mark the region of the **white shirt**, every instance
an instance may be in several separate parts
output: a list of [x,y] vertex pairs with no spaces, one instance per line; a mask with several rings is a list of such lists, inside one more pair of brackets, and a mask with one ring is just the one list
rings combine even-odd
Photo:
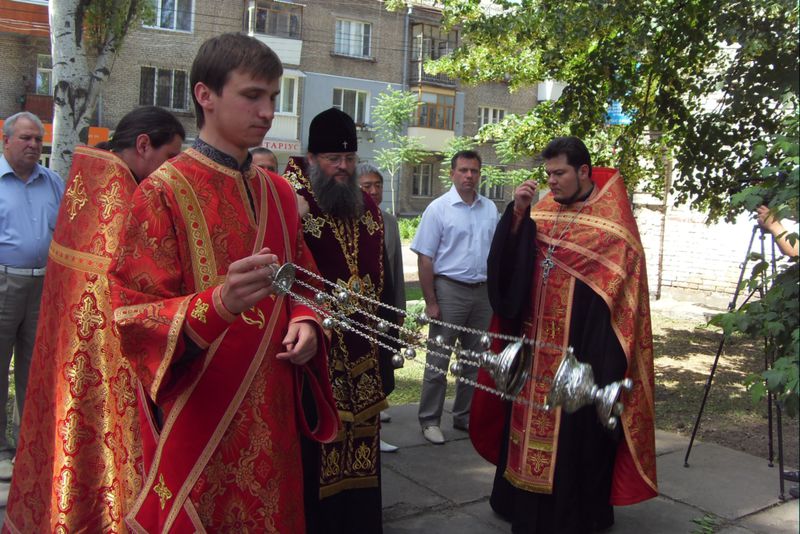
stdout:
[[476,193],[476,200],[469,206],[461,198],[453,185],[448,192],[434,200],[425,210],[411,246],[411,251],[432,258],[434,275],[441,275],[463,282],[470,283],[485,282],[487,277],[487,259],[494,232],[499,218],[499,214],[493,202]]

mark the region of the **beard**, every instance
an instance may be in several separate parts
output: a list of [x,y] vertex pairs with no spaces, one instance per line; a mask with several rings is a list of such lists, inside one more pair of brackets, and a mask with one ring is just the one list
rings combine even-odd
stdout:
[[308,172],[312,191],[320,208],[323,212],[340,219],[354,219],[360,217],[363,212],[363,193],[358,185],[355,173],[349,176],[347,182],[343,183],[338,182],[334,177],[324,174],[318,165],[309,164]]

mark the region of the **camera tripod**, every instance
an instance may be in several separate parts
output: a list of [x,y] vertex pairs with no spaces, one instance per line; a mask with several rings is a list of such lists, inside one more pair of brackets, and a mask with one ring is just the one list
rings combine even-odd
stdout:
[[[766,253],[765,233],[756,223],[753,227],[747,251],[741,266],[735,290],[728,306],[728,312],[739,311],[757,292],[759,298],[763,298],[767,289],[767,269],[763,270],[760,274],[760,282],[757,287],[753,288],[741,304],[737,308],[737,302],[740,295],[742,283],[752,253],[756,235],[759,234],[761,258],[769,262],[770,272],[774,275],[776,271],[775,239],[771,235],[769,260]],[[768,391],[767,398],[768,424],[768,455],[769,467],[774,467],[773,416],[773,407],[775,412],[775,421],[777,429],[779,476],[779,500],[785,500],[784,489],[784,480],[787,478],[784,473],[783,450],[782,416],[780,403],[776,401],[772,393]],[[721,338],[706,382],[704,386],[704,394],[697,414],[684,460],[684,467],[689,467],[689,458],[711,387],[716,370],[728,336],[724,333]],[[774,362],[775,357],[774,352],[770,350],[767,338],[764,338],[764,368],[769,369]]]

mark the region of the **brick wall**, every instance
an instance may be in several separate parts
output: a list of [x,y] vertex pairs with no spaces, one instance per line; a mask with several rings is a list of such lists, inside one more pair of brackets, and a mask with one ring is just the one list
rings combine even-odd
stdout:
[[[401,81],[403,69],[403,39],[404,17],[403,13],[391,13],[386,10],[384,4],[375,0],[345,3],[327,0],[307,3],[303,15],[303,44],[301,69],[312,72],[341,75],[348,77],[396,83]],[[371,35],[372,58],[368,59],[345,57],[334,55],[335,24],[338,18],[368,23],[372,24]]]
[[24,109],[21,100],[26,94],[35,90],[36,61],[37,53],[50,54],[50,45],[47,39],[32,37],[24,37],[8,35],[0,35],[0,47],[3,51],[2,66],[2,76],[0,76],[0,117],[5,118]]
[[[668,208],[664,232],[662,269],[660,279],[662,295],[682,299],[690,299],[721,308],[726,307],[733,295],[750,240],[754,222],[747,214],[742,214],[732,223],[721,222],[709,225],[705,225],[706,215],[684,206]],[[648,277],[651,294],[655,294],[658,288],[659,277],[658,266],[662,221],[661,211],[648,207],[637,207],[635,212],[647,258]],[[759,232],[753,244],[753,252],[760,252]],[[754,264],[750,262],[744,276],[749,276]],[[769,254],[770,239],[768,235],[764,243]]]
[[[113,128],[124,115],[139,105],[141,66],[189,71],[193,60],[202,42],[221,33],[242,31],[243,19],[243,2],[236,0],[196,0],[192,32],[172,31],[139,26],[131,30],[126,38],[119,55],[113,67],[112,75],[103,90],[102,101],[101,126]],[[190,95],[188,111],[175,113],[186,128],[187,137],[196,137],[197,131]]]

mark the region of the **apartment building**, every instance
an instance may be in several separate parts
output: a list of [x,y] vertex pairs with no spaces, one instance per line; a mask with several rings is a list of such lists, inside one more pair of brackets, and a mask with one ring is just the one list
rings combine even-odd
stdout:
[[[281,165],[292,155],[305,153],[309,124],[316,114],[334,105],[352,115],[358,127],[360,159],[374,162],[376,149],[387,146],[376,132],[372,114],[378,95],[389,88],[417,92],[420,104],[407,133],[419,138],[428,155],[418,164],[401,169],[393,184],[387,180],[384,198],[390,199],[393,186],[398,200],[396,209],[399,214],[420,214],[430,201],[449,187],[438,178],[450,163],[442,160],[441,153],[448,141],[459,135],[474,135],[483,124],[500,121],[506,113],[524,112],[537,102],[534,91],[510,93],[504,83],[465,87],[456,80],[426,72],[424,61],[450,53],[459,43],[458,29],[446,32],[440,26],[440,13],[433,2],[418,1],[402,12],[389,12],[379,0],[356,0],[347,4],[330,0],[313,0],[303,3],[281,0],[154,0],[154,16],[130,29],[105,86],[94,118],[100,136],[136,105],[154,104],[170,110],[184,123],[189,141],[197,134],[188,78],[191,62],[202,41],[219,33],[240,31],[254,36],[276,51],[285,67],[274,124],[263,143],[277,154]],[[6,116],[23,109],[37,113],[46,124],[52,121],[53,76],[46,0],[0,0],[0,43],[6,51],[2,60],[4,76],[0,80],[0,114]],[[511,193],[501,186],[484,189],[484,193],[501,203]],[[478,147],[486,165],[499,163],[491,145]]]

